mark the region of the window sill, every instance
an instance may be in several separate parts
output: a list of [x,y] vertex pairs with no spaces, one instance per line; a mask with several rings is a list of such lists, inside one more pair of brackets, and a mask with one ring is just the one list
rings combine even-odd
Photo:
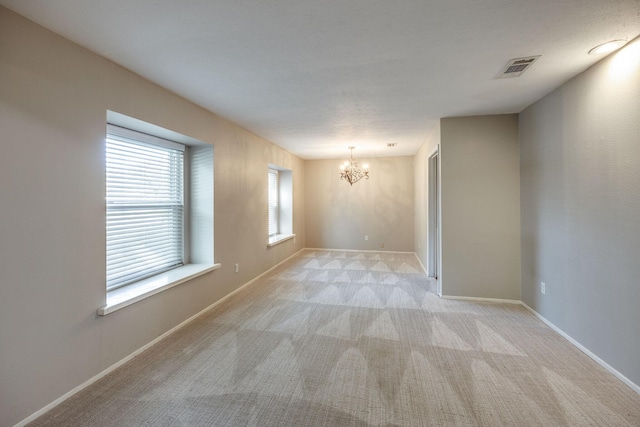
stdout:
[[106,305],[98,309],[98,313],[101,317],[142,300],[165,290],[173,287],[221,267],[221,264],[189,264],[182,267],[177,268],[120,288],[107,292],[107,296]]
[[279,234],[269,238],[268,245],[266,246],[270,247],[274,246],[278,244],[293,238],[297,235],[293,234]]

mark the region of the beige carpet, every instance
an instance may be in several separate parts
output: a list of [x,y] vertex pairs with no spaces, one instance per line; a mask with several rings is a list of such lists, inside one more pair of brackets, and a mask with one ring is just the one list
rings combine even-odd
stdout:
[[520,306],[440,300],[434,293],[434,284],[424,276],[414,255],[406,254],[305,251],[223,304],[33,422],[32,426],[443,426],[640,426],[640,397]]

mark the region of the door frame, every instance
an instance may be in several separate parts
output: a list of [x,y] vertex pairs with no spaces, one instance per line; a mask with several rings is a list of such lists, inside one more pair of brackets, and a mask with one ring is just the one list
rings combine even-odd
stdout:
[[442,264],[441,255],[441,179],[440,145],[438,144],[434,150],[428,157],[428,195],[427,199],[428,203],[427,207],[428,217],[428,269],[427,267],[428,276],[437,278],[437,294],[442,297],[442,279],[441,268]]

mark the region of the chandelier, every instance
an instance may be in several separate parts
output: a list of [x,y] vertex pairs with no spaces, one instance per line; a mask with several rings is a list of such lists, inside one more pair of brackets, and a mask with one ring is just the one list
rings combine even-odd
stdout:
[[350,160],[344,162],[340,167],[340,178],[347,181],[351,185],[357,182],[363,178],[369,179],[368,172],[368,164],[364,164],[363,169],[359,169],[357,161],[353,157],[352,151],[356,147],[350,146],[349,148],[351,151]]

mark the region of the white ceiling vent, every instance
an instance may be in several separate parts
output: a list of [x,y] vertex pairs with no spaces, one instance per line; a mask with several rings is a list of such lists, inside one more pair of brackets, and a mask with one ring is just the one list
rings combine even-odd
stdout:
[[532,65],[541,55],[536,55],[538,56],[534,56],[519,58],[511,59],[507,64],[501,71],[497,77],[498,78],[505,78],[518,77]]

